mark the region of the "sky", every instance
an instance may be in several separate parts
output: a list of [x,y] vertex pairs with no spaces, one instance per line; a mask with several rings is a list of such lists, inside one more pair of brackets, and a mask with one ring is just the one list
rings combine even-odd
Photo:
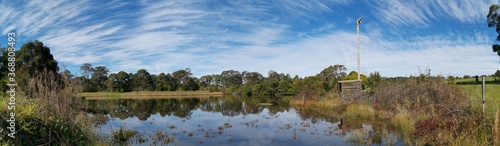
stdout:
[[377,71],[383,76],[391,77],[417,75],[421,70],[430,69],[432,75],[452,76],[475,75],[489,75],[500,69],[500,57],[492,50],[491,45],[495,43],[496,33],[494,28],[487,28],[486,15],[491,4],[498,4],[498,1],[477,0],[441,0],[437,1],[405,0],[222,0],[168,0],[156,1],[150,0],[124,1],[78,0],[51,0],[10,1],[2,0],[0,4],[0,46],[7,47],[7,33],[16,32],[16,49],[20,48],[25,42],[38,40],[48,46],[62,69],[68,69],[74,74],[81,74],[79,68],[84,63],[90,63],[94,66],[105,66],[115,73],[121,71],[136,73],[140,69],[145,69],[153,74],[169,73],[189,67],[195,77],[220,73],[225,70],[256,71],[266,76],[269,70],[302,77],[315,75],[328,66],[338,64],[345,65],[349,72],[357,70],[357,39],[355,23],[357,18],[364,18],[360,25],[361,73],[366,74]]

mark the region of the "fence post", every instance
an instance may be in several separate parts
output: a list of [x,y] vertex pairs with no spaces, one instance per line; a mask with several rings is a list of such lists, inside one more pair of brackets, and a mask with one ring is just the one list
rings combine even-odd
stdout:
[[486,77],[482,76],[482,112],[484,115],[485,111],[485,78]]

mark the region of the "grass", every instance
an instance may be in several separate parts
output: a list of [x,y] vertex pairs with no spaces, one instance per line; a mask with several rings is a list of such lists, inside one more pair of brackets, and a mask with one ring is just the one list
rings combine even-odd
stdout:
[[129,130],[122,127],[117,131],[115,131],[111,130],[112,136],[112,142],[115,144],[124,145],[128,145],[130,144],[129,141],[132,137],[138,134],[139,133],[135,130]]
[[[493,115],[496,110],[500,108],[500,84],[486,84],[485,93],[485,112],[490,115]],[[458,85],[458,87],[462,89],[470,99],[471,100],[471,104],[473,107],[478,109],[481,108],[482,98],[482,85],[474,84],[476,85]]]
[[[482,79],[480,76],[479,81],[480,82],[476,82],[476,79],[474,78],[463,79],[459,79],[455,80],[455,83],[458,84],[480,84],[482,83]],[[485,82],[489,84],[500,84],[500,81],[497,81],[495,83],[495,78],[493,77],[485,77]],[[499,80],[500,78],[497,78],[497,80]]]
[[414,128],[414,126],[416,122],[408,112],[404,111],[402,111],[394,116],[391,120],[391,125],[399,129],[404,140],[406,140],[410,139],[412,134],[413,134]]
[[371,105],[362,103],[355,103],[349,105],[343,115],[345,117],[352,118],[369,119],[373,119],[375,116],[375,111],[373,107]]
[[128,99],[140,99],[161,98],[166,98],[170,97],[175,98],[184,98],[201,97],[222,96],[224,96],[222,92],[197,91],[196,91],[136,91],[132,92],[86,92],[80,93],[80,96],[86,98],[84,99],[89,99],[93,100],[98,99],[121,98]]

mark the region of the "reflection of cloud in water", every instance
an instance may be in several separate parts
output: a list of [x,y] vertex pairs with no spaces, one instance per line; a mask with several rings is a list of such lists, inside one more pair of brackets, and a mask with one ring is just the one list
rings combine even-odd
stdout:
[[[101,127],[101,133],[109,135],[111,126],[114,129],[118,129],[123,126],[128,129],[133,129],[138,131],[141,136],[146,138],[150,135],[155,135],[156,131],[161,131],[167,134],[176,134],[174,144],[179,145],[197,145],[201,143],[211,145],[215,144],[220,145],[326,145],[331,144],[335,145],[356,144],[366,144],[372,139],[373,144],[382,144],[401,143],[398,136],[389,132],[380,132],[380,128],[376,128],[362,121],[354,121],[346,119],[342,127],[338,127],[339,122],[335,115],[322,115],[306,109],[274,106],[260,106],[245,99],[234,97],[227,101],[223,99],[171,100],[144,101],[137,103],[131,101],[127,101],[125,107],[130,111],[126,114],[146,113],[150,113],[146,120],[142,121],[137,118],[137,116],[132,116],[124,119],[116,118],[109,120],[106,124]],[[172,113],[180,109],[186,109],[190,111],[180,113],[189,113],[180,117]],[[110,111],[117,106],[111,105],[102,109],[92,110],[96,112]],[[151,108],[135,108],[143,104],[147,105]],[[122,115],[118,111],[115,115]],[[140,112],[132,110],[145,110]],[[178,104],[170,107],[171,104]],[[187,107],[182,104],[189,104]],[[244,114],[234,114],[236,113],[246,113]],[[170,113],[163,116],[161,116],[166,113]],[[380,136],[379,140],[375,138]],[[150,145],[150,143],[142,145]]]

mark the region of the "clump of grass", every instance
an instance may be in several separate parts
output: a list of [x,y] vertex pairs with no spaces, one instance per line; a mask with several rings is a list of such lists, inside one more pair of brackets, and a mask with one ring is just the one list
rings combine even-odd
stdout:
[[367,104],[363,104],[359,103],[360,104],[352,104],[348,106],[343,116],[346,117],[350,117],[366,119],[373,119],[375,116],[375,111],[373,107]]
[[497,109],[495,114],[493,128],[494,135],[493,140],[494,145],[499,145],[500,143],[500,111]]
[[339,98],[324,98],[326,99],[322,99],[316,102],[315,105],[322,108],[329,109],[333,109],[335,107],[339,106],[341,103]]
[[415,120],[411,117],[410,113],[406,112],[407,111],[402,111],[394,116],[391,121],[392,126],[396,127],[396,128],[400,129],[401,134],[404,140],[406,141],[410,140],[414,130]]
[[114,131],[111,129],[112,138],[112,142],[115,144],[126,145],[130,144],[129,141],[132,137],[138,134],[139,133],[135,130],[130,130],[126,129],[123,127],[121,127],[118,131]]

